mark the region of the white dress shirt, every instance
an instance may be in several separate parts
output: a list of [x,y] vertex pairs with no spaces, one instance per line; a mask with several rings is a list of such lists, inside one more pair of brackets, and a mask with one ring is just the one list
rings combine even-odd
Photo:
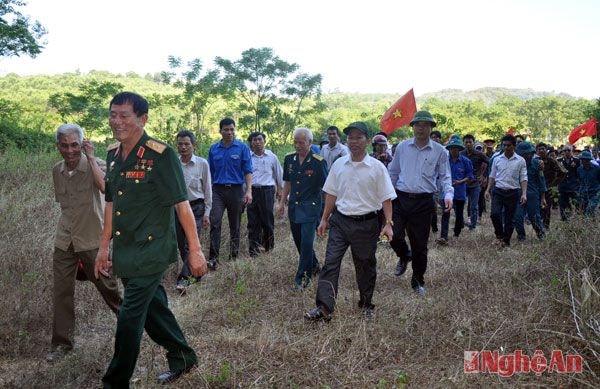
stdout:
[[511,189],[520,189],[522,181],[528,181],[526,162],[524,158],[515,153],[508,159],[504,153],[494,158],[489,178],[495,178],[495,187],[506,190]]
[[327,163],[327,169],[331,169],[334,161],[339,157],[350,154],[348,147],[340,142],[337,142],[335,146],[332,147],[328,144],[324,145],[321,149],[320,155],[324,158]]
[[386,200],[392,200],[396,198],[396,194],[388,173],[385,166],[376,159],[367,154],[361,162],[353,162],[350,155],[342,156],[334,162],[323,187],[323,191],[336,197],[336,207],[340,213],[350,216],[359,216],[374,212],[382,208],[382,203]]
[[252,173],[252,186],[276,186],[276,188],[282,188],[283,184],[282,177],[283,173],[281,165],[278,158],[272,151],[265,149],[264,153],[261,155],[251,152],[253,170]]
[[193,154],[189,162],[185,163],[180,159],[188,194],[188,200],[193,201],[199,199],[204,199],[205,207],[205,215],[209,214],[212,207],[212,193],[210,169],[207,160]]

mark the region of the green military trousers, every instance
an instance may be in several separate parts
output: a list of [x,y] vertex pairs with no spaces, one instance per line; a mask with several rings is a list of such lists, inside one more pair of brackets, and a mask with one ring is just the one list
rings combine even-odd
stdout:
[[115,340],[115,349],[113,358],[103,379],[104,388],[128,388],[130,379],[133,374],[140,348],[141,340],[144,328],[152,340],[165,348],[170,370],[178,370],[187,368],[197,363],[197,356],[187,342],[173,314],[169,309],[165,290],[161,284],[163,272],[141,277],[122,278],[122,282],[124,286],[124,298],[119,312]]

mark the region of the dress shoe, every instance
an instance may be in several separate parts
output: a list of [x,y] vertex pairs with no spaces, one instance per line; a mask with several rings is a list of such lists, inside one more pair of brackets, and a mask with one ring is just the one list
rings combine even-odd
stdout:
[[176,291],[180,293],[181,294],[185,294],[186,290],[187,282],[185,279],[179,279],[176,284]]
[[321,271],[321,267],[320,264],[314,267],[313,268],[313,276],[315,276],[319,275],[320,271]]
[[209,259],[207,262],[207,266],[209,270],[216,270],[217,268],[217,261],[214,259]]
[[400,276],[406,272],[407,266],[408,261],[406,261],[401,258],[399,259],[394,272],[395,276]]
[[448,244],[448,240],[444,238],[438,238],[437,240],[436,238],[436,243],[440,245],[446,245]]
[[177,370],[170,370],[159,375],[158,380],[159,384],[165,384],[173,381],[177,379],[184,374],[188,372],[197,366],[196,364],[195,364],[191,366],[183,369]]
[[426,294],[426,290],[424,286],[420,285],[417,285],[413,287],[414,292],[418,295],[420,296],[424,296]]
[[315,322],[318,321],[323,321],[328,322],[330,321],[332,317],[331,313],[327,313],[325,312],[325,308],[321,307],[316,307],[305,313],[304,317],[306,320]]
[[290,288],[291,291],[296,292],[301,292],[305,290],[305,287],[299,284],[294,283]]
[[66,349],[63,347],[59,347],[47,353],[46,357],[46,361],[50,363],[53,363],[63,359],[70,350]]

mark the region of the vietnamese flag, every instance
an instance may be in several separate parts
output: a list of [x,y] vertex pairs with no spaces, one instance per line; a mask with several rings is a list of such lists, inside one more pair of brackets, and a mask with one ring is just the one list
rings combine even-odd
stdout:
[[508,129],[507,134],[509,134],[513,136],[515,136],[515,132],[514,127],[513,129],[512,127]]
[[390,134],[399,128],[409,124],[417,110],[413,89],[412,88],[401,97],[386,111],[381,120],[381,130],[387,134]]
[[572,130],[569,136],[569,143],[574,144],[578,140],[583,137],[590,136],[595,136],[597,133],[597,123],[596,118],[592,118],[587,122],[577,127]]

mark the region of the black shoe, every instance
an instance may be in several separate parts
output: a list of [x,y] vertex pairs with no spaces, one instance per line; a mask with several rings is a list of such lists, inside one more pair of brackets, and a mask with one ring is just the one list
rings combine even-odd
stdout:
[[416,294],[420,296],[424,296],[426,293],[426,289],[424,286],[420,285],[417,285],[413,286],[413,289]]
[[313,268],[313,276],[315,276],[319,275],[321,270],[321,266],[319,265],[317,265],[317,266]]
[[176,291],[181,294],[181,295],[186,294],[186,288],[188,284],[187,280],[182,278],[183,279],[179,279],[176,284]]
[[399,276],[403,275],[406,271],[407,269],[407,265],[408,261],[406,261],[401,258],[399,259],[394,272],[395,276]]
[[58,347],[50,351],[46,356],[46,360],[47,362],[52,363],[62,360],[71,350],[64,347]]
[[332,317],[331,313],[325,313],[325,309],[321,307],[316,307],[304,314],[304,318],[309,321],[315,321],[313,322],[324,320],[322,321],[328,322],[330,321]]
[[173,381],[177,379],[184,374],[188,372],[197,366],[195,363],[194,365],[183,369],[177,370],[170,370],[159,375],[158,380],[159,384],[166,384]]
[[214,259],[209,259],[207,263],[207,266],[209,270],[216,270],[217,268],[217,261]]
[[363,311],[363,315],[366,320],[370,320],[374,319],[375,315],[374,308],[368,307],[370,308],[365,308]]

